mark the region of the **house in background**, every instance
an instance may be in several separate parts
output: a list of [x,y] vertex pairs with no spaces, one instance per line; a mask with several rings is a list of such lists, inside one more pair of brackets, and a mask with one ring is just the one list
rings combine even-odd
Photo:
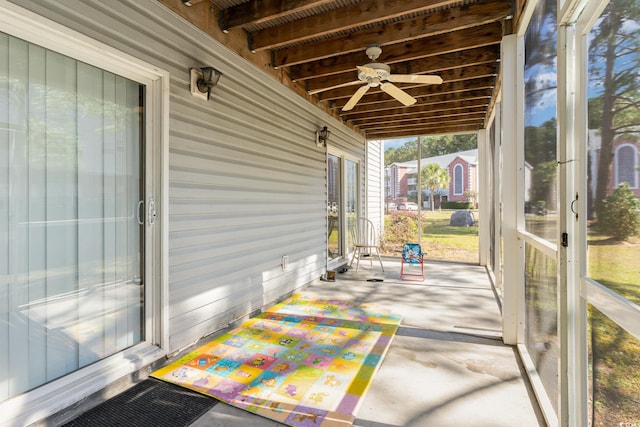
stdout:
[[[431,163],[435,163],[448,172],[449,178],[449,184],[447,188],[440,189],[436,193],[436,208],[442,201],[469,201],[468,195],[470,192],[477,193],[478,189],[478,149],[474,149],[422,159],[420,163],[422,168]],[[417,192],[417,175],[418,161],[413,161],[393,163],[385,168],[385,202],[401,204],[407,201],[409,196]],[[423,207],[430,207],[429,190],[423,190]]]
[[[626,182],[636,197],[640,198],[640,142],[629,140],[619,139],[614,141],[612,149],[613,155],[613,161],[610,167],[609,174],[607,194],[611,194],[621,183]],[[597,186],[598,175],[597,166],[600,161],[602,139],[599,130],[589,130],[588,136],[589,140],[590,170],[592,196],[595,197],[595,193]]]

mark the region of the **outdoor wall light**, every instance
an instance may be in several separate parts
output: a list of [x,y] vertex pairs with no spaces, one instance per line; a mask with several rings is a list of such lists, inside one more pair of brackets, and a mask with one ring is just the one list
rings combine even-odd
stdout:
[[316,131],[316,145],[320,147],[326,147],[327,142],[329,137],[331,133],[328,129],[326,125],[324,127]]
[[217,84],[222,74],[222,73],[212,67],[204,67],[200,69],[194,68],[190,69],[190,86],[191,94],[194,96],[200,97],[208,101],[211,97],[211,91]]

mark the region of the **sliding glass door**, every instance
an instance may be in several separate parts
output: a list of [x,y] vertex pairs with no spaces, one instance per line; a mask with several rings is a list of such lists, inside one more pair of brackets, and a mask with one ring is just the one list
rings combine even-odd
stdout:
[[327,214],[328,218],[327,223],[327,232],[328,236],[327,251],[327,258],[329,263],[334,262],[342,258],[344,254],[342,216],[342,162],[340,157],[329,153],[327,161]]
[[360,214],[360,208],[359,175],[360,171],[358,162],[339,152],[335,151],[328,154],[327,161],[327,233],[328,237],[327,248],[327,257],[329,269],[344,263],[348,258],[353,249],[351,239],[352,234],[348,231],[354,221]]
[[139,343],[144,338],[143,223],[140,202],[143,198],[144,106],[145,86],[125,78],[0,32],[0,350],[0,402],[44,384]]

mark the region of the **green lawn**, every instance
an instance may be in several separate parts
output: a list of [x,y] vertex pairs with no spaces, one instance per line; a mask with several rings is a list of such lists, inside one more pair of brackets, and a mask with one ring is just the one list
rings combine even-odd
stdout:
[[[589,306],[589,330],[591,336],[589,350],[590,360],[594,382],[594,406],[596,417],[595,426],[624,425],[630,422],[640,423],[640,341],[626,332],[594,307]],[[588,275],[610,289],[635,303],[640,305],[640,237],[635,237],[623,242],[617,242],[590,229],[588,239]]]
[[[453,211],[422,211],[422,235],[421,244],[426,259],[431,259],[478,263],[479,246],[478,233],[478,214],[474,212],[476,225],[468,227],[456,227],[448,225]],[[400,255],[405,242],[418,242],[417,212],[406,212],[400,211],[385,216],[385,231],[382,237],[383,253],[390,255]]]

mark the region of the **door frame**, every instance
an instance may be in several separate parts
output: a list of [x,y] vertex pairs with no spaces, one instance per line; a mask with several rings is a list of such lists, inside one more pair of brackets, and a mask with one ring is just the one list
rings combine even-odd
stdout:
[[[355,213],[359,218],[364,211],[361,186],[362,182],[362,160],[336,147],[327,146],[327,160],[329,155],[337,156],[340,160],[340,187],[339,220],[340,240],[341,250],[343,255],[335,259],[331,260],[327,258],[327,270],[335,269],[348,263],[352,254],[349,250],[345,236],[347,231],[346,210],[346,180],[347,174],[345,164],[345,159],[354,162],[357,166],[357,180],[356,185],[357,193],[356,198],[358,205]],[[327,245],[329,236],[327,234]]]

